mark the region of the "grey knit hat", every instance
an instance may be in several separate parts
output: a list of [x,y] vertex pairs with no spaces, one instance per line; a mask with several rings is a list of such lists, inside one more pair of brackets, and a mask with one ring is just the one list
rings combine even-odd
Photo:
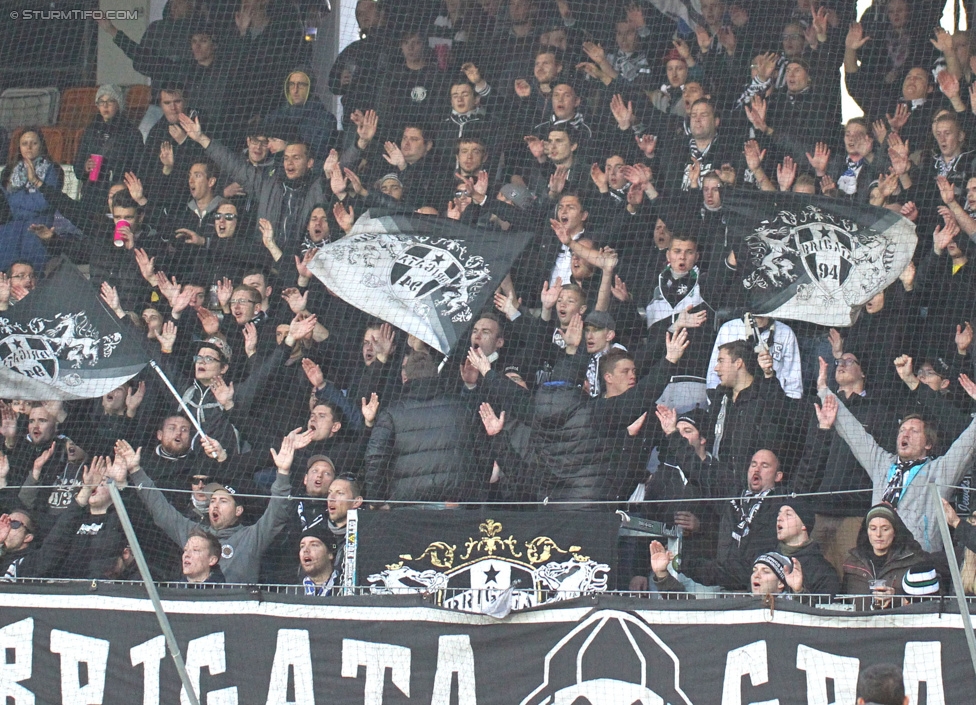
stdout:
[[95,98],[96,103],[103,98],[108,98],[118,103],[120,112],[125,110],[125,101],[123,89],[119,86],[114,84],[104,84],[98,87]]

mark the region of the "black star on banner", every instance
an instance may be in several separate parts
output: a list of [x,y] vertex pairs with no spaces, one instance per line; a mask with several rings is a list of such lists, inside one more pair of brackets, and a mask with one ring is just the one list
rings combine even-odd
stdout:
[[500,572],[492,566],[485,571],[486,582],[496,582],[497,583],[496,579]]

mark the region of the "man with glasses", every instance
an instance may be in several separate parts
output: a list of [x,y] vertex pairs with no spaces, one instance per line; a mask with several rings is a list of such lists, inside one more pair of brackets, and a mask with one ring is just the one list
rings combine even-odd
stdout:
[[33,264],[24,260],[17,260],[11,264],[6,273],[0,272],[0,311],[6,311],[11,304],[20,300],[36,287],[37,279]]
[[211,241],[216,234],[215,217],[218,207],[225,201],[216,191],[220,171],[207,159],[193,162],[188,171],[189,200],[179,205],[175,203],[164,207],[163,213],[168,223],[162,229],[170,243],[167,253],[157,260],[157,267],[181,281],[192,275],[205,277],[212,271],[213,255],[210,250]]

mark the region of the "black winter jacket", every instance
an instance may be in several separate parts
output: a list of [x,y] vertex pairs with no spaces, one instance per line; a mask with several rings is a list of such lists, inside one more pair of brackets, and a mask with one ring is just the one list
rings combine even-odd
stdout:
[[444,501],[473,500],[487,487],[492,465],[483,463],[475,448],[488,445],[477,443],[474,410],[455,397],[443,394],[438,377],[407,381],[399,400],[380,411],[366,448],[365,462],[367,496],[372,499],[398,501]]

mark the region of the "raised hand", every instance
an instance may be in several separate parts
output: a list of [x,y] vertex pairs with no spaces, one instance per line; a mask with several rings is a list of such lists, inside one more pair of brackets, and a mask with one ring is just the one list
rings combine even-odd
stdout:
[[348,167],[344,167],[342,171],[350,185],[354,193],[362,197],[368,196],[368,190],[364,187],[360,178],[357,173]]
[[311,336],[317,322],[317,316],[313,315],[302,318],[298,315],[291,321],[286,339],[286,345],[289,337],[295,342],[303,340]]
[[757,361],[766,378],[771,378],[774,374],[773,366],[774,360],[768,349],[764,347],[757,355]]
[[283,438],[280,448],[276,453],[274,448],[269,449],[276,467],[279,473],[284,474],[289,474],[294,458],[295,448],[295,437],[302,429],[295,429]]
[[814,168],[816,175],[821,177],[825,175],[831,152],[824,142],[818,142],[812,155],[806,152],[806,156],[812,168]]
[[535,136],[530,135],[522,138],[534,158],[541,163],[545,160],[545,154],[546,146],[544,142]]
[[663,404],[657,404],[655,414],[665,435],[669,435],[673,433],[677,430],[677,420],[678,416],[676,410]]
[[844,341],[839,331],[834,328],[830,328],[828,334],[828,338],[831,348],[832,354],[835,359],[840,359],[844,352]]
[[308,380],[314,389],[318,390],[325,385],[324,375],[320,366],[309,358],[305,357],[301,362],[303,370]]
[[258,342],[258,333],[255,324],[252,322],[248,322],[242,330],[242,334],[244,341],[244,347],[245,353],[249,358],[256,354]]
[[121,307],[117,289],[106,281],[103,281],[100,288],[100,296],[107,306],[120,318],[125,315],[124,311]]
[[766,150],[761,150],[757,140],[749,140],[744,145],[743,152],[745,156],[747,167],[750,171],[754,172],[758,171],[761,167],[762,162],[766,155]]
[[524,99],[530,97],[532,90],[531,85],[526,79],[517,79],[514,83],[514,91],[518,97]]
[[35,482],[39,482],[44,465],[52,458],[56,448],[56,443],[52,442],[48,448],[46,449],[34,460],[32,470],[32,475]]
[[347,180],[345,174],[341,168],[334,168],[329,177],[331,190],[338,200],[343,200],[346,194],[346,190]]
[[308,297],[309,293],[307,290],[303,295],[296,287],[291,287],[284,290],[280,297],[287,303],[293,314],[297,314],[307,310]]
[[828,372],[829,366],[826,360],[822,357],[818,357],[818,364],[817,391],[828,388]]
[[752,99],[750,103],[745,105],[746,114],[750,122],[758,132],[764,132],[767,128],[766,120],[767,110],[767,102],[761,95],[757,94]]
[[792,570],[786,573],[786,582],[788,587],[795,593],[801,593],[803,590],[803,573],[801,563],[795,558],[791,558],[792,564]]
[[965,392],[973,399],[976,400],[976,384],[965,374],[961,374],[958,379]]
[[491,363],[488,358],[480,349],[476,349],[472,347],[468,349],[467,360],[482,376],[486,375],[491,368]]
[[822,405],[818,404],[814,404],[817,417],[820,429],[825,430],[832,428],[836,420],[838,409],[838,401],[836,396],[832,394],[828,394],[824,399]]
[[940,255],[944,251],[960,232],[959,226],[954,219],[945,221],[942,226],[936,226],[933,236],[933,247],[935,254]]
[[849,50],[856,51],[860,50],[871,38],[864,35],[863,26],[858,22],[852,22],[849,27],[848,32],[845,38],[845,48]]
[[473,62],[467,62],[461,65],[461,70],[464,74],[469,82],[474,86],[479,85],[483,80],[478,67]]
[[179,116],[179,120],[180,126],[189,138],[195,142],[199,142],[203,136],[199,117],[195,117],[191,119],[188,115],[182,112]]
[[134,418],[137,411],[145,398],[146,390],[146,382],[141,380],[135,388],[131,387],[127,389],[125,404],[126,408],[126,415],[130,418]]
[[384,364],[389,360],[393,350],[395,338],[395,332],[392,326],[388,323],[383,323],[380,328],[378,334],[373,344],[374,350],[377,360]]
[[974,336],[973,328],[970,322],[966,321],[964,326],[957,325],[954,339],[958,354],[962,355],[966,355],[973,342]]
[[361,411],[367,428],[372,428],[379,409],[379,396],[374,392],[372,392],[368,401],[366,398],[361,398]]
[[402,171],[407,168],[405,158],[398,145],[388,140],[384,145],[385,154],[382,155],[385,161],[399,170]]
[[225,382],[222,376],[216,376],[211,383],[210,389],[213,394],[216,401],[226,410],[233,406],[234,386],[233,382],[229,383]]
[[544,310],[551,310],[555,305],[562,290],[562,277],[557,277],[554,284],[550,287],[548,281],[544,282],[540,296],[541,303]]
[[677,364],[683,355],[689,344],[689,339],[687,329],[683,328],[673,335],[668,330],[666,333],[666,359],[673,364]]
[[214,313],[202,306],[196,309],[197,316],[205,333],[209,336],[216,335],[219,331],[220,321]]
[[377,113],[373,110],[367,110],[362,116],[361,121],[357,123],[357,145],[360,149],[364,149],[373,139],[377,131],[378,123],[378,118]]
[[583,322],[581,314],[576,312],[570,320],[563,335],[567,348],[568,352],[571,347],[574,353],[581,343],[583,338]]
[[953,186],[946,177],[941,175],[936,178],[936,182],[943,202],[947,205],[955,202],[955,191]]
[[608,178],[605,172],[600,167],[599,163],[595,162],[591,166],[590,173],[591,179],[600,193],[607,193],[609,189],[608,184]]
[[652,158],[655,152],[657,143],[657,137],[652,135],[645,134],[640,136],[635,136],[638,147],[647,159]]
[[823,194],[832,196],[837,189],[837,185],[834,179],[828,174],[826,174],[821,177],[820,182],[821,191]]
[[126,474],[131,474],[140,469],[142,447],[137,450],[133,450],[132,446],[125,440],[117,440],[114,447],[115,457],[116,461],[120,463]]
[[625,282],[617,275],[614,276],[614,281],[611,287],[611,293],[618,301],[625,302],[632,300],[631,295],[628,290]]
[[620,130],[628,130],[634,125],[634,115],[632,102],[624,103],[622,96],[619,94],[614,94],[610,102],[611,111],[617,123]]
[[488,436],[495,436],[503,430],[505,421],[505,411],[502,411],[500,415],[496,415],[493,409],[489,403],[485,402],[479,406],[479,415],[486,432]]
[[960,97],[960,84],[959,79],[947,70],[942,70],[937,77],[937,82],[942,93],[951,101]]
[[168,142],[161,142],[160,149],[159,158],[164,169],[164,173],[171,173],[175,165],[174,153],[172,144]]
[[295,261],[296,269],[300,278],[307,280],[310,280],[313,276],[307,265],[315,255],[317,252],[317,248],[310,248],[303,256],[295,255]]
[[674,559],[674,554],[670,551],[666,550],[662,543],[657,540],[653,540],[650,544],[649,548],[651,569],[655,576],[660,579],[666,578],[669,572],[669,567]]
[[569,167],[560,166],[555,169],[549,181],[549,193],[551,197],[562,193],[566,185],[569,172]]
[[694,30],[699,47],[702,53],[707,53],[709,49],[712,39],[712,35],[709,33],[708,28],[703,25],[695,25]]
[[698,158],[692,157],[692,162],[688,172],[688,183],[690,188],[695,189],[699,188],[702,168],[702,162]]
[[952,50],[952,35],[941,27],[936,27],[934,31],[935,37],[930,39],[931,45],[944,54],[949,54]]
[[354,210],[351,205],[347,208],[343,207],[342,203],[337,201],[333,207],[333,214],[340,228],[346,233],[350,232],[355,222],[355,215]]
[[171,353],[177,337],[177,327],[173,321],[166,321],[157,335],[157,340],[160,344],[163,353]]
[[894,115],[886,114],[886,118],[890,128],[894,132],[899,132],[907,123],[911,113],[907,105],[903,103],[899,103],[896,107]]
[[796,178],[797,172],[797,167],[791,156],[787,155],[781,164],[777,165],[777,181],[781,192],[786,192],[790,190]]
[[494,304],[497,310],[503,314],[510,321],[515,320],[519,311],[519,306],[522,300],[516,300],[515,291],[506,294],[499,289],[494,295]]

